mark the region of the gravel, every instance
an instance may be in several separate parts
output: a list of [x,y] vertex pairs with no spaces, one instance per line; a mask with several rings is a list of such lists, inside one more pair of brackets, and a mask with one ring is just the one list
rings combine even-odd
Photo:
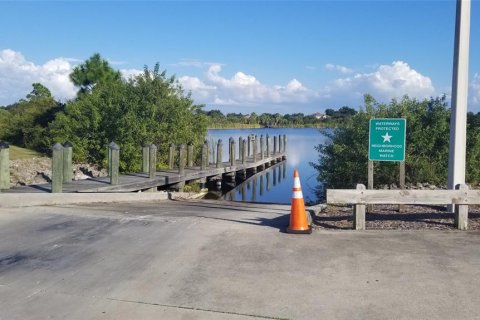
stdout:
[[[372,211],[369,211],[366,216],[366,230],[456,230],[454,223],[454,213],[446,212],[446,206],[431,206],[405,205],[405,211],[400,213],[397,205],[374,205]],[[330,205],[325,209],[318,213],[314,220],[314,228],[318,229],[337,230],[349,230],[353,229],[353,206],[334,206]],[[470,206],[469,211],[468,230],[480,230],[480,206]]]

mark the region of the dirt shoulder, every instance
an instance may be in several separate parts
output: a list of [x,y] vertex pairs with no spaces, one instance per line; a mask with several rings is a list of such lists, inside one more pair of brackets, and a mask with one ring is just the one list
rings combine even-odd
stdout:
[[[36,157],[29,159],[24,159],[10,160],[10,183],[11,187],[25,185],[47,183],[51,182],[51,178],[52,174],[51,167],[52,162],[51,158],[45,157]],[[86,164],[73,164],[72,167],[74,174],[74,180],[82,180],[91,177],[99,177],[107,175],[107,171],[96,165]]]

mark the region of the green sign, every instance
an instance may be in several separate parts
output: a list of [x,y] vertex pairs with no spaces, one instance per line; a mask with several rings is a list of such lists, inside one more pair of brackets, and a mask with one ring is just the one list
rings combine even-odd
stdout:
[[382,119],[379,118],[375,119],[370,119],[369,142],[369,160],[378,161],[405,161],[405,151],[406,119],[400,118],[386,118]]

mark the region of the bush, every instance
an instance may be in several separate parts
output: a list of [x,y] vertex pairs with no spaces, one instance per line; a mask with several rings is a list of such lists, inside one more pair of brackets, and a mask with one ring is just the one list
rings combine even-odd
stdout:
[[[316,147],[319,154],[319,161],[311,164],[319,171],[318,179],[331,188],[353,188],[358,183],[367,184],[369,118],[406,118],[406,182],[414,183],[419,182],[426,182],[436,184],[446,184],[448,172],[449,132],[450,111],[444,97],[420,101],[405,96],[401,101],[393,100],[388,105],[377,103],[371,96],[365,95],[365,108],[360,110],[357,114],[347,120],[336,129],[324,130],[320,131],[331,140]],[[397,183],[399,179],[399,162],[375,162],[374,177],[375,185]],[[476,151],[471,150],[469,158],[480,159],[480,151],[476,147]],[[480,146],[476,141],[480,142],[480,132],[477,128],[476,139],[468,142]],[[479,168],[472,172],[480,172]],[[477,178],[479,173],[475,173]]]

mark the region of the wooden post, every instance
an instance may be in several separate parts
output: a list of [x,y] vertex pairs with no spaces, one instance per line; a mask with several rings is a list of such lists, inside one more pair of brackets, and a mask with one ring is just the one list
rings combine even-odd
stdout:
[[233,152],[232,147],[233,146],[232,144],[233,138],[231,137],[229,138],[228,139],[228,161],[232,166],[235,162],[235,160],[232,161]]
[[281,153],[282,151],[282,136],[280,135],[278,135],[278,152]]
[[235,155],[236,144],[235,139],[232,138],[231,143],[231,154],[230,159],[231,157],[231,166],[234,166],[236,162],[235,159],[236,161],[236,153]]
[[9,189],[10,187],[10,166],[9,161],[10,163],[9,152],[9,144],[3,141],[0,141],[0,189]]
[[[353,229],[358,230],[365,230],[365,226],[366,206],[363,204],[356,204],[354,207],[354,222]],[[356,189],[359,190],[365,190],[365,186],[362,184],[357,184]]]
[[270,138],[268,134],[266,136],[266,149],[267,157],[270,157],[271,156],[270,143]]
[[142,172],[147,173],[149,172],[150,165],[149,164],[150,145],[149,144],[145,144],[142,148]]
[[180,144],[178,147],[178,165],[179,171],[178,171],[180,175],[184,175],[185,174],[185,170],[184,153],[184,148],[185,148],[184,144]]
[[63,182],[69,182],[73,180],[74,176],[73,177],[72,160],[72,148],[73,146],[71,142],[67,141],[63,144]]
[[217,145],[217,155],[216,168],[219,168],[223,166],[222,161],[222,141],[223,140],[219,139]]
[[63,147],[60,143],[56,143],[53,147],[52,154],[52,186],[51,193],[61,193],[63,185]]
[[202,151],[201,166],[201,170],[206,170],[206,169],[208,165],[208,142],[209,141],[205,140],[203,145],[202,146]]
[[287,137],[285,133],[283,136],[283,152],[286,152],[287,148]]
[[244,138],[240,137],[237,139],[239,140],[238,143],[238,148],[239,152],[238,154],[238,158],[241,162],[241,158],[243,153],[242,151],[243,143],[242,144],[243,139]]
[[278,143],[277,140],[277,136],[274,136],[274,140],[273,145],[274,143],[273,148],[273,154],[275,155],[277,152],[277,147]]
[[[399,187],[401,190],[405,190],[405,161],[401,161],[400,163],[399,180]],[[398,207],[398,211],[400,212],[404,212],[405,210],[405,205],[401,204]]]
[[247,146],[248,150],[247,148],[247,157],[249,157],[251,153],[251,135],[248,135],[247,138],[247,144],[248,142]]
[[[458,204],[460,205],[455,205],[455,220],[454,218],[455,227],[460,230],[467,230],[468,228],[468,205],[464,204]],[[468,191],[468,186],[465,184],[460,184],[456,186],[456,189],[464,191],[466,195]]]
[[258,152],[257,148],[258,148],[257,142],[257,138],[255,135],[255,139],[252,141],[253,145],[253,161],[256,162],[257,160]]
[[187,145],[187,166],[188,168],[192,168],[193,166],[193,143],[191,142],[190,141]]
[[155,144],[151,144],[149,147],[148,162],[149,166],[148,170],[149,174],[149,178],[152,179],[156,177],[156,173],[157,153],[157,147]]
[[175,148],[175,144],[172,143],[170,146],[169,151],[169,169],[173,169],[174,167],[174,156]]
[[[374,188],[374,163],[372,160],[368,160],[368,189],[371,190]],[[371,205],[368,205],[367,212],[372,212],[373,210],[373,205],[369,204]]]
[[110,171],[111,172],[110,179],[110,184],[113,185],[117,185],[119,181],[119,155],[120,147],[112,141],[109,146],[110,153],[111,157],[109,165]]
[[265,156],[264,151],[264,137],[262,134],[260,137],[260,150],[261,160],[264,160]]
[[242,144],[242,164],[246,164],[247,156],[247,140],[245,139],[243,139]]

